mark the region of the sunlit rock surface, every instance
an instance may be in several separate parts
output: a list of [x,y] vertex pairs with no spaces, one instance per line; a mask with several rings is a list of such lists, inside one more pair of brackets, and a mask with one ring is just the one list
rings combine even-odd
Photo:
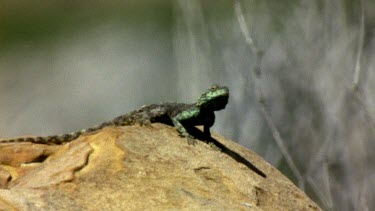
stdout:
[[174,209],[197,210],[320,210],[320,208],[278,171],[271,166],[253,152],[239,145],[216,134],[212,134],[216,140],[245,158],[267,174],[267,178],[261,177],[245,166],[224,153],[205,143],[199,141],[195,146],[188,145],[186,140],[180,137],[174,128],[161,124],[152,124],[152,127],[131,126],[123,127],[109,127],[95,133],[85,135],[70,143],[60,146],[50,146],[26,143],[20,144],[0,144],[0,210],[56,210],[60,209],[87,210],[163,210]]

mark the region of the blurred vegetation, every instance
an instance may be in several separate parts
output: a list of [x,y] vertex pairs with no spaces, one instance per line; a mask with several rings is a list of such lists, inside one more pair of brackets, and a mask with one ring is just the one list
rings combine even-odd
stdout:
[[0,100],[0,137],[16,134],[66,132],[87,127],[128,111],[136,106],[166,100],[192,101],[211,83],[222,83],[230,87],[231,97],[225,112],[219,112],[215,127],[221,133],[256,151],[295,182],[299,182],[274,141],[271,130],[264,121],[253,92],[254,86],[249,81],[256,81],[262,87],[267,107],[296,165],[303,175],[307,193],[326,210],[348,210],[375,207],[374,193],[374,138],[368,120],[374,120],[375,106],[374,45],[375,1],[364,1],[365,30],[363,56],[358,60],[361,65],[360,89],[363,99],[357,100],[351,89],[355,65],[357,60],[361,14],[360,0],[337,0],[297,1],[259,0],[241,1],[246,23],[255,42],[265,55],[261,64],[262,74],[258,79],[251,78],[255,60],[241,34],[234,10],[233,1],[217,0],[168,1],[162,0],[108,0],[71,1],[51,0],[27,1],[2,0],[0,4]]
[[[81,1],[39,0],[37,5],[34,1],[20,0],[22,1],[13,1],[9,0],[0,2],[0,40],[1,46],[0,51],[5,51],[12,46],[27,45],[32,45],[35,47],[52,42],[68,34],[72,34],[79,33],[87,29],[104,22],[116,22],[121,23],[125,26],[132,25],[136,25],[140,27],[150,21],[150,17],[154,18],[158,17],[158,23],[163,23],[166,31],[171,27],[172,15],[172,5],[170,1],[158,0],[148,0],[138,1],[134,0],[128,1],[102,1],[98,0],[86,1]],[[163,26],[158,24],[158,27]]]

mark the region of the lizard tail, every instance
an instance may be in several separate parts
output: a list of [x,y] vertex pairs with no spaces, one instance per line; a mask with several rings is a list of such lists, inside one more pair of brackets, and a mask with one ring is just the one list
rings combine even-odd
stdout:
[[90,128],[75,132],[65,134],[49,136],[45,136],[27,137],[21,137],[12,139],[8,139],[0,140],[0,143],[19,143],[28,142],[40,144],[57,145],[63,144],[71,141],[79,137],[80,135],[85,134],[99,130],[111,124],[107,122],[100,125],[95,126]]
[[81,135],[81,131],[80,131],[72,133],[59,135],[50,136],[46,136],[26,137],[22,137],[10,139],[0,140],[0,143],[20,143],[27,142],[41,144],[46,144],[50,145],[61,144],[71,141],[75,139],[79,136]]

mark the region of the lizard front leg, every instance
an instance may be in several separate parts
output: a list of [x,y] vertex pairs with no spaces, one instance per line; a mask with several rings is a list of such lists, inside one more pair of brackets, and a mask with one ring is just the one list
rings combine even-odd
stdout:
[[196,142],[196,141],[193,136],[190,135],[185,128],[177,118],[173,118],[173,116],[171,119],[174,126],[181,135],[182,136],[187,138],[188,142],[188,144],[193,144],[193,146]]
[[200,113],[200,112],[199,108],[195,107],[192,107],[181,112],[174,116],[170,116],[171,119],[174,126],[182,136],[187,138],[189,144],[195,144],[196,142],[193,136],[189,134],[185,127],[183,126],[181,122],[184,121],[188,120],[192,120],[198,117]]

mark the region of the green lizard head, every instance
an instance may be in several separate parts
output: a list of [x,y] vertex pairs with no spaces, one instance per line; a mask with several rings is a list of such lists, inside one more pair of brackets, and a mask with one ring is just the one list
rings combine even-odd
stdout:
[[210,89],[208,91],[201,95],[201,96],[196,103],[197,106],[202,109],[216,110],[220,110],[225,108],[226,104],[228,103],[229,93],[229,89],[225,86],[212,85]]

